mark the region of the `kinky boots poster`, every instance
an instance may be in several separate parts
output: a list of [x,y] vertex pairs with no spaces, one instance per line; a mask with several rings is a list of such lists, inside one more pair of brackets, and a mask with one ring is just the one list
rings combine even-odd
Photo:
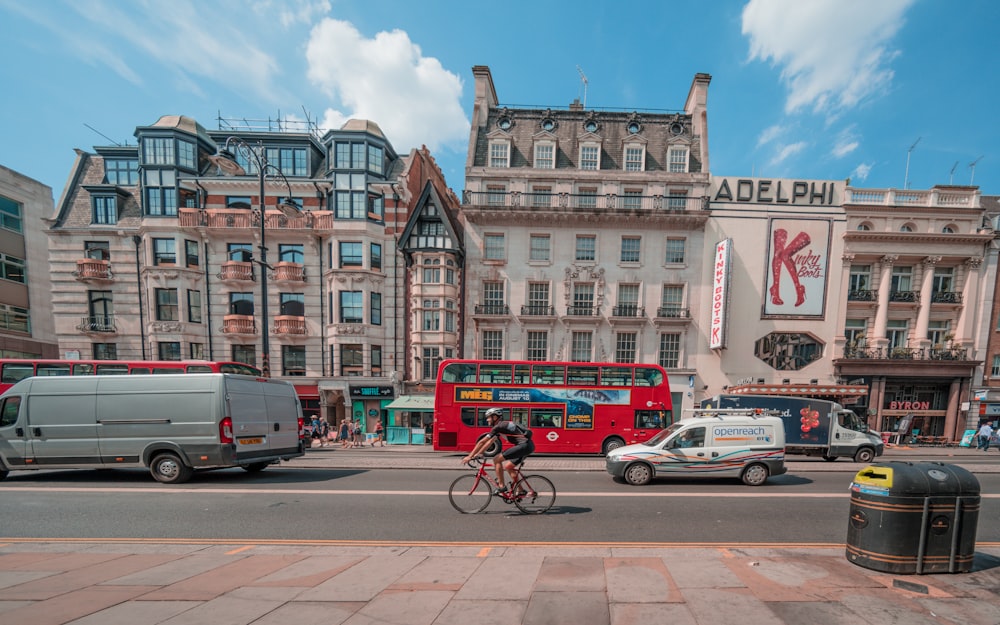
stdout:
[[831,223],[827,220],[799,219],[770,219],[763,312],[764,317],[823,317],[825,308],[826,286],[828,275]]

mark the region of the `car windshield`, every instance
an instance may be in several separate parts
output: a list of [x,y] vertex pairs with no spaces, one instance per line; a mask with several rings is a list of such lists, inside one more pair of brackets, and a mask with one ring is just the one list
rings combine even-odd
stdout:
[[643,445],[653,447],[659,446],[663,441],[672,436],[683,426],[679,423],[675,423],[661,431],[653,437],[641,443]]

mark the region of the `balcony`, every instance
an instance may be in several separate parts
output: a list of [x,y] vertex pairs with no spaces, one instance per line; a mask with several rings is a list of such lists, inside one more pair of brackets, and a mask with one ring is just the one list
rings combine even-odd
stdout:
[[106,334],[112,334],[117,333],[114,315],[101,315],[99,316],[91,316],[83,317],[80,322],[75,328],[83,333]]
[[232,282],[253,282],[255,278],[253,267],[253,263],[248,261],[227,261],[222,263],[221,270],[217,275],[220,280]]
[[462,197],[463,205],[487,208],[492,207],[536,211],[540,209],[549,209],[561,212],[580,212],[595,211],[627,214],[664,212],[679,213],[705,210],[706,199],[699,197],[652,195],[646,196],[608,194],[583,194],[507,191],[464,191]]
[[931,302],[937,304],[949,304],[962,305],[962,294],[957,292],[940,291],[932,294]]
[[87,282],[91,281],[100,282],[112,281],[114,279],[109,260],[89,259],[81,259],[76,261],[77,268],[73,273],[77,280],[83,282]]
[[305,268],[301,263],[287,262],[280,262],[275,265],[271,278],[276,281],[281,282],[306,282]]
[[634,304],[623,304],[621,305],[617,305],[612,308],[612,317],[621,318],[645,318],[645,308]]
[[525,305],[521,307],[521,316],[540,317],[555,317],[555,310],[553,306],[536,304],[531,304],[529,305]]
[[223,325],[221,329],[222,333],[236,335],[254,335],[257,333],[254,315],[242,315],[232,314],[223,316]]
[[666,319],[690,319],[690,309],[678,306],[662,306],[657,308],[656,317]]
[[505,304],[495,303],[488,304],[478,304],[474,306],[474,315],[499,316],[504,316],[510,314],[509,306]]
[[[260,228],[259,211],[242,208],[211,208],[207,209],[187,208],[178,208],[178,223],[181,228],[238,229]],[[278,229],[285,230],[326,230],[332,227],[332,213],[328,211],[305,211],[301,216],[289,217],[276,210],[266,210],[266,227],[270,230]]]
[[966,361],[970,360],[968,348],[948,347],[913,348],[903,347],[845,347],[843,358],[857,360],[885,360],[896,361],[900,360],[915,361]]
[[920,298],[918,291],[890,291],[889,298],[890,303],[919,303]]
[[572,305],[567,307],[567,315],[573,317],[593,317],[597,316],[597,308],[593,306],[581,305]]
[[306,335],[306,324],[304,316],[288,315],[280,315],[275,317],[273,330],[275,335]]
[[877,291],[860,289],[861,290],[850,290],[847,297],[848,301],[867,302],[876,302],[878,298],[878,294]]

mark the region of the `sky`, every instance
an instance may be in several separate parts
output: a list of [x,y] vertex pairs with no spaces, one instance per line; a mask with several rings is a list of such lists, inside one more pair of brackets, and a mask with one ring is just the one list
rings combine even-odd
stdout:
[[151,125],[163,115],[187,115],[212,131],[220,119],[314,121],[321,130],[338,128],[349,118],[375,120],[400,155],[426,144],[455,192],[462,191],[474,92],[473,65],[489,65],[501,105],[564,108],[578,98],[588,107],[662,112],[682,110],[695,73],[711,74],[707,103],[710,169],[717,176],[848,180],[858,188],[927,189],[935,185],[978,185],[985,195],[1000,195],[1000,46],[996,42],[1000,4],[994,0],[868,0],[562,1],[488,3],[392,0],[0,0],[0,164],[50,186],[57,203],[71,172],[76,149],[135,143],[134,127]]

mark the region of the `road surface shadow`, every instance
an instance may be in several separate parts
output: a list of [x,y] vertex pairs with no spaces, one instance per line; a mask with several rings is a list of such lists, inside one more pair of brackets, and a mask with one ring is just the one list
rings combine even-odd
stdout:
[[[290,472],[267,469],[257,472],[250,472],[237,468],[202,470],[195,471],[190,480],[175,486],[216,485],[235,486],[239,485],[288,484],[329,481],[366,473],[367,469],[339,469],[305,468]],[[20,483],[45,484],[95,484],[99,485],[120,484],[159,486],[170,488],[173,484],[162,484],[153,479],[147,470],[139,468],[81,469],[25,471],[12,472],[2,483],[12,485]]]

